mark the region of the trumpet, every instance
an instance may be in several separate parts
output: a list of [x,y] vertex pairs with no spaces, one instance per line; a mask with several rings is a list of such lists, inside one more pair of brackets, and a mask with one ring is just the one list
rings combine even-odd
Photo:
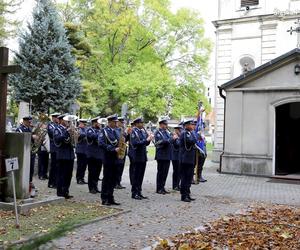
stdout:
[[80,131],[79,130],[76,126],[76,122],[78,118],[76,115],[67,115],[62,119],[69,122],[68,132],[69,132],[71,140],[70,142],[73,147],[76,147],[80,135]]

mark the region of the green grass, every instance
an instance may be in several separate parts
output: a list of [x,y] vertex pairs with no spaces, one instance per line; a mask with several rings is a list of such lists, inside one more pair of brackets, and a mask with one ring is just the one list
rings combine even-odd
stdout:
[[42,237],[37,239],[37,243],[42,244],[50,238],[59,236],[66,231],[70,230],[76,224],[84,222],[108,215],[121,211],[116,209],[103,207],[98,203],[83,203],[68,201],[66,201],[60,204],[43,206],[29,210],[29,214],[19,216],[20,223],[20,227],[18,230],[15,226],[15,220],[14,213],[10,211],[6,212],[0,210],[0,241],[3,241],[6,246],[9,242],[23,239],[38,234],[46,234]]

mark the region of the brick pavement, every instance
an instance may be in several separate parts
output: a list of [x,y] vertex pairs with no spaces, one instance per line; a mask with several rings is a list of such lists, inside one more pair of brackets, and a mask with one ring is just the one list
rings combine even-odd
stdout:
[[[267,178],[240,176],[219,174],[216,170],[218,166],[209,161],[206,164],[204,173],[209,182],[192,186],[192,194],[198,200],[187,204],[180,201],[180,195],[174,192],[168,195],[159,195],[155,193],[156,162],[150,161],[147,167],[143,193],[149,197],[149,200],[138,201],[130,199],[130,190],[127,166],[124,172],[124,178],[123,183],[127,188],[124,190],[117,190],[115,194],[115,199],[123,204],[120,208],[130,209],[131,212],[117,217],[82,227],[55,241],[42,248],[64,249],[140,249],[149,245],[156,241],[158,236],[165,237],[189,230],[228,213],[233,213],[240,209],[246,208],[249,205],[258,202],[295,205],[300,206],[300,182],[293,182],[271,181]],[[92,195],[87,192],[87,186],[76,185],[74,178],[71,189],[71,193],[78,200],[100,200],[99,195]],[[45,188],[45,183],[38,182],[41,192],[54,192]],[[167,183],[167,188],[171,188],[171,175],[172,171],[170,171]]]

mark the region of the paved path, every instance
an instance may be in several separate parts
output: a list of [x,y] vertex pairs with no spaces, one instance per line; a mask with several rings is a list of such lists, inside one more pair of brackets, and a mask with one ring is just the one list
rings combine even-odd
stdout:
[[[130,213],[79,228],[65,237],[53,241],[53,249],[140,249],[150,245],[160,237],[167,237],[199,226],[204,223],[229,213],[233,213],[240,209],[246,208],[250,204],[258,202],[284,204],[288,204],[300,206],[300,182],[291,182],[273,181],[267,178],[217,174],[216,170],[218,166],[208,161],[205,170],[205,176],[209,182],[192,186],[192,194],[197,200],[191,203],[184,203],[180,201],[180,194],[174,192],[168,195],[159,195],[155,193],[156,162],[150,161],[147,167],[143,194],[149,196],[150,200],[136,201],[130,198],[130,190],[128,174],[128,166],[124,172],[124,179],[123,183],[127,188],[124,190],[117,190],[115,193],[115,199],[122,204],[121,208],[130,209]],[[72,183],[71,192],[78,200],[100,200],[99,195],[94,195],[87,193],[87,186],[82,186]],[[168,179],[167,188],[171,187],[171,170]],[[39,183],[41,190],[44,184]]]

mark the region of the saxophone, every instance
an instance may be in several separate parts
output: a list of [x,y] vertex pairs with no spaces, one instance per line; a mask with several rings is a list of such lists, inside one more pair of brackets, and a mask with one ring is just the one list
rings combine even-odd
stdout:
[[124,128],[122,125],[121,129],[120,138],[118,144],[119,152],[118,150],[117,155],[118,159],[124,159],[126,155],[126,151],[127,147],[126,140],[124,134]]

